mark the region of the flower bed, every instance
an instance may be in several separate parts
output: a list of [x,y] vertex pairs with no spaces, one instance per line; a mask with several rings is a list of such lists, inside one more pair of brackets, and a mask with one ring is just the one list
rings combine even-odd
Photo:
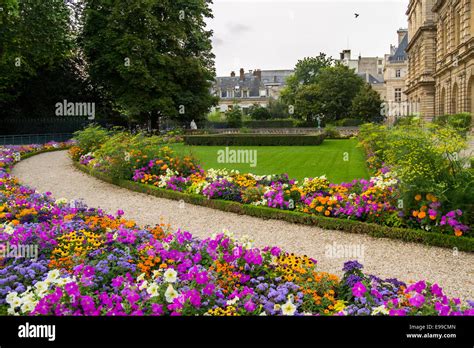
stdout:
[[[286,174],[261,176],[248,173],[243,174],[236,171],[210,169],[206,171],[202,170],[192,158],[176,156],[168,147],[155,148],[147,151],[138,149],[130,151],[128,158],[124,158],[121,151],[111,150],[105,151],[99,146],[96,152],[91,152],[79,158],[80,163],[117,179],[133,181],[179,192],[201,195],[210,200],[217,199],[304,213],[312,215],[373,223],[386,227],[418,229],[450,236],[471,238],[472,233],[468,225],[463,223],[464,212],[459,209],[446,209],[437,196],[428,192],[410,198],[415,204],[402,204],[407,201],[400,190],[400,181],[388,168],[377,164],[373,176],[369,180],[359,179],[348,183],[332,184],[325,177],[307,178],[302,182],[290,179]],[[77,153],[83,153],[80,142],[77,148],[71,149],[73,159],[78,159]],[[118,146],[124,147],[122,140]],[[412,207],[407,212],[407,206]]]
[[163,225],[143,228],[122,217],[122,210],[111,216],[100,209],[88,208],[83,203],[61,199],[55,201],[49,193],[41,194],[21,185],[8,172],[8,168],[15,163],[14,150],[1,148],[0,191],[0,241],[15,246],[37,245],[39,252],[37,259],[5,257],[0,262],[0,312],[19,315],[249,315],[474,315],[474,303],[463,304],[457,299],[448,298],[438,285],[422,281],[409,285],[394,279],[383,280],[363,273],[361,265],[354,261],[345,263],[343,279],[317,270],[317,261],[308,257],[289,254],[276,247],[255,248],[249,240],[238,241],[225,231],[205,240],[194,239],[190,233],[179,230],[172,233]]

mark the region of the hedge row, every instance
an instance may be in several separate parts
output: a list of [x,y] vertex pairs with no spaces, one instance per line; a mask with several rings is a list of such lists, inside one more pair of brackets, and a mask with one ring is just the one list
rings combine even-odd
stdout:
[[220,134],[214,135],[189,135],[184,137],[185,144],[190,145],[224,146],[299,146],[320,145],[324,139],[324,134],[306,135],[282,134],[226,134],[224,135]]
[[184,193],[160,188],[153,186],[126,180],[114,179],[103,173],[98,172],[74,161],[76,168],[99,179],[133,191],[139,192],[162,198],[183,201],[190,204],[199,205],[223,211],[243,215],[247,215],[267,219],[275,219],[282,220],[293,223],[315,226],[329,230],[338,230],[350,233],[363,234],[367,234],[373,237],[397,239],[409,242],[414,242],[434,246],[449,248],[456,248],[456,250],[474,252],[474,238],[463,237],[458,237],[436,233],[432,233],[421,230],[389,227],[376,224],[357,221],[347,219],[331,218],[292,211],[282,210],[266,207],[243,204],[234,201],[218,200],[210,200],[201,195]]

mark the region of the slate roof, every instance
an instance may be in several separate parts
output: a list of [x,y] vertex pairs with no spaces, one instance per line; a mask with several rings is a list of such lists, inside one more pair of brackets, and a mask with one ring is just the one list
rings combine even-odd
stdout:
[[408,41],[408,34],[405,34],[405,35],[397,48],[397,49],[393,55],[389,56],[388,60],[391,62],[402,61],[407,60],[406,47],[407,49]]
[[365,81],[370,84],[383,84],[384,82],[385,81],[381,80],[369,73],[358,73],[357,75],[361,77]]

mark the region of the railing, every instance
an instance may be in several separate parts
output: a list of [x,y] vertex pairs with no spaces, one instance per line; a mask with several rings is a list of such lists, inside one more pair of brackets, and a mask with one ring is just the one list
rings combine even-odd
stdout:
[[18,145],[39,144],[43,144],[52,141],[62,142],[70,139],[73,137],[72,133],[52,133],[50,134],[36,134],[14,135],[0,135],[0,145]]

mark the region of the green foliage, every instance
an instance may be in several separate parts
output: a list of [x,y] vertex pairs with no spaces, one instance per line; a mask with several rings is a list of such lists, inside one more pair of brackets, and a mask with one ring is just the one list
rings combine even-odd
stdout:
[[286,119],[290,118],[289,109],[287,105],[283,102],[281,98],[280,99],[276,99],[270,98],[267,108],[271,115],[272,120],[273,119]]
[[213,122],[217,122],[222,121],[224,117],[223,117],[222,113],[218,110],[215,110],[207,115],[207,120]]
[[94,151],[100,148],[101,144],[105,142],[110,135],[109,131],[97,125],[91,125],[80,131],[74,132],[74,139],[78,142],[77,146],[81,148],[83,154],[89,153]]
[[231,128],[240,128],[242,125],[242,111],[240,107],[236,105],[234,105],[232,109],[226,112],[226,116],[228,125]]
[[326,138],[330,139],[334,139],[342,137],[341,136],[340,132],[333,126],[331,125],[327,125],[324,129],[324,131]]
[[253,105],[249,108],[249,114],[252,119],[259,120],[266,120],[270,119],[272,115],[268,109],[257,104]]
[[372,158],[376,158],[378,163],[371,163],[376,167],[380,167],[383,163],[391,167],[401,181],[400,186],[401,193],[405,203],[405,209],[409,211],[414,203],[413,196],[420,194],[434,194],[441,203],[446,211],[460,209],[465,213],[462,220],[468,224],[472,224],[474,208],[474,173],[466,167],[467,159],[461,158],[459,153],[468,146],[457,130],[448,125],[442,126],[434,124],[418,124],[419,120],[415,118],[403,118],[411,123],[398,125],[390,129],[385,126],[363,125],[359,134],[363,144],[375,154]]
[[356,127],[361,125],[365,123],[364,122],[362,119],[354,118],[345,118],[335,122],[336,127],[337,126],[346,127]]
[[149,120],[156,125],[159,116],[173,118],[188,124],[193,118],[196,122],[202,119],[217,99],[208,92],[214,78],[213,58],[211,40],[212,31],[206,29],[206,19],[213,18],[209,1],[160,1],[148,0],[140,1],[112,2],[108,0],[88,0],[85,6],[83,19],[84,27],[80,42],[90,65],[90,74],[94,82],[103,88],[112,98],[117,108],[131,119],[143,122]]
[[317,145],[321,144],[324,139],[324,134],[318,135],[294,135],[272,134],[228,134],[224,135],[207,135],[185,136],[185,143],[189,145],[223,146],[294,146]]
[[352,101],[364,85],[364,81],[351,69],[343,65],[339,64],[335,66],[323,68],[318,74],[317,83],[300,87],[295,97],[295,111],[300,117],[309,121],[319,114],[325,115],[326,122],[341,119],[351,114]]
[[434,118],[433,122],[441,126],[448,125],[456,129],[464,135],[469,131],[472,126],[472,115],[469,113],[459,113],[461,114],[446,115],[438,116]]
[[16,101],[21,91],[19,87],[26,83],[28,79],[37,75],[39,70],[48,70],[61,63],[70,56],[73,42],[69,31],[70,13],[64,1],[50,0],[24,0],[20,1],[10,0],[4,0],[1,5],[0,18],[0,110],[2,105]]
[[286,81],[286,86],[284,90],[282,90],[281,95],[282,101],[287,105],[296,105],[295,97],[302,86],[314,84],[317,80],[319,74],[322,68],[331,66],[334,61],[331,57],[326,56],[324,53],[320,53],[318,57],[307,57],[297,62],[294,73]]
[[382,101],[379,94],[368,84],[366,83],[364,87],[361,88],[356,96],[352,99],[351,115],[353,118],[365,121],[369,121],[376,122],[382,121],[381,111],[381,107]]

